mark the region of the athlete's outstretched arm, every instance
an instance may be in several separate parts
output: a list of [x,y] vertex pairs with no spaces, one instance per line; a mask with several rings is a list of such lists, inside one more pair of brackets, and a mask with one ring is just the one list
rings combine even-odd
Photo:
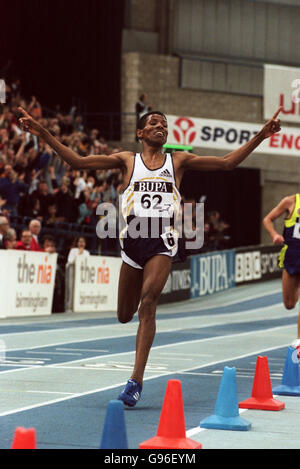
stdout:
[[181,166],[188,170],[232,170],[245,160],[249,154],[251,154],[260,143],[267,138],[280,131],[280,120],[276,118],[282,109],[280,106],[279,108],[273,116],[255,136],[245,144],[239,148],[222,157],[210,156],[206,156],[200,157],[197,155],[186,152],[182,152],[180,156],[182,161]]
[[273,222],[284,214],[288,214],[295,200],[295,196],[289,196],[282,199],[277,206],[272,209],[263,219],[263,224],[266,230],[269,234],[274,244],[281,244],[285,241],[282,235],[281,235],[275,230]]
[[107,169],[122,168],[124,164],[122,157],[121,159],[122,154],[119,153],[107,156],[108,155],[99,155],[82,157],[72,150],[63,144],[57,139],[46,129],[35,120],[21,107],[18,107],[19,111],[23,114],[23,118],[19,119],[19,124],[22,129],[42,138],[50,147],[54,149],[59,156],[73,168],[80,169]]

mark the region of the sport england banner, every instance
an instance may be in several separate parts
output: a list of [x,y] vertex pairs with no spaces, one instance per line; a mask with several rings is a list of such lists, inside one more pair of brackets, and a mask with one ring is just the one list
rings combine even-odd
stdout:
[[172,269],[165,286],[162,292],[159,300],[159,304],[168,303],[186,300],[190,299],[191,274],[190,265],[190,258],[184,262],[180,263],[175,263],[172,265]]
[[237,286],[245,283],[263,281],[278,278],[281,276],[281,270],[278,265],[278,256],[282,246],[271,245],[269,246],[259,246],[240,248],[236,249],[235,262],[235,281]]
[[0,311],[0,317],[4,318],[8,317],[49,315],[52,311],[52,305],[55,282],[55,278],[57,261],[57,254],[53,254],[11,250],[6,251],[4,250],[0,252],[0,296],[1,300]]
[[117,292],[119,275],[122,259],[113,257],[93,256],[89,256],[83,257],[77,256],[75,263],[75,272],[73,306],[73,312],[117,311]]
[[190,258],[191,264],[191,289],[190,298],[196,298],[202,296],[211,294],[228,289],[235,286],[235,250],[229,250],[197,255]]
[[[198,147],[231,151],[238,148],[247,142],[257,133],[261,130],[263,124],[246,123],[207,119],[167,115],[169,129],[168,144],[174,144],[191,145],[194,147]],[[286,127],[282,127],[280,132],[265,140],[254,150],[258,153],[275,154],[281,154],[300,157],[300,128]],[[274,114],[277,108],[273,102],[272,111],[268,116],[268,120]]]
[[283,106],[283,109],[280,115],[281,120],[300,124],[300,68],[293,68],[266,64],[264,67],[264,94],[263,98],[264,106],[264,118],[268,120],[278,106]]

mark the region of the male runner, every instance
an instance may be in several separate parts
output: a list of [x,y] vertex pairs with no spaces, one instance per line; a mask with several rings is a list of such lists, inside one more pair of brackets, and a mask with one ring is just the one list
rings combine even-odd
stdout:
[[[283,245],[279,255],[279,265],[282,269],[282,284],[283,300],[284,304],[287,309],[294,309],[299,298],[300,284],[300,194],[295,194],[282,199],[277,206],[272,209],[263,219],[263,223],[272,240],[275,245]],[[275,230],[273,221],[285,214],[283,237]],[[297,326],[297,339],[300,339],[300,312],[299,310]],[[299,340],[294,343],[295,347],[300,344]]]
[[[161,209],[160,216],[169,207],[171,219],[180,201],[179,187],[185,170],[232,170],[242,162],[264,140],[280,130],[280,122],[277,117],[282,108],[278,109],[274,115],[253,138],[238,149],[231,152],[222,157],[208,156],[201,157],[192,153],[181,151],[168,155],[163,154],[163,145],[167,142],[168,124],[165,115],[158,111],[152,111],[142,116],[137,129],[137,136],[142,144],[142,155],[126,151],[110,155],[100,155],[81,157],[69,148],[62,144],[26,112],[23,108],[18,108],[23,116],[19,121],[21,128],[43,138],[57,153],[62,159],[75,169],[97,170],[119,168],[123,174],[123,184],[122,211],[127,220],[127,226],[138,217],[144,220],[156,218]],[[123,323],[129,322],[138,309],[139,324],[136,341],[136,355],[133,373],[119,399],[129,406],[134,406],[140,398],[142,388],[144,372],[156,330],[156,308],[159,296],[166,282],[171,269],[172,258],[176,252],[178,241],[174,235],[173,226],[164,227],[157,237],[148,239],[132,239],[121,236],[122,257],[123,261],[120,272],[118,295],[118,320]],[[149,184],[156,182],[162,184]]]

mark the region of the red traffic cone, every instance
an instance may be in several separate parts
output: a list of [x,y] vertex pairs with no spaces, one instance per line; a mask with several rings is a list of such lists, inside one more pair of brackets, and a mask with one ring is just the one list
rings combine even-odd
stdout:
[[239,408],[253,409],[268,410],[276,411],[284,409],[285,404],[273,398],[272,390],[267,357],[265,355],[264,357],[258,356],[257,359],[254,381],[252,391],[251,398],[250,398],[239,403]]
[[27,429],[22,427],[17,427],[15,431],[14,437],[11,449],[36,449],[36,437],[35,430],[36,429],[32,428]]
[[178,380],[169,380],[167,386],[166,392],[160,417],[159,425],[156,436],[138,445],[140,449],[201,449],[202,445],[198,442],[192,440],[186,437],[186,436],[183,401],[182,399],[181,382]]

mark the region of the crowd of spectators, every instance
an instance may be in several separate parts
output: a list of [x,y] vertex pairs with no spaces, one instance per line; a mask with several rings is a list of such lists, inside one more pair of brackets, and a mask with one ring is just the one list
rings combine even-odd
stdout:
[[[52,112],[50,117],[44,114],[42,105],[34,96],[28,101],[22,95],[20,81],[15,79],[14,83],[6,84],[6,103],[0,106],[0,214],[9,218],[17,216],[34,218],[40,221],[43,227],[52,227],[60,222],[71,223],[88,226],[95,229],[98,219],[96,212],[96,208],[100,202],[110,202],[117,205],[122,182],[122,175],[119,170],[95,171],[81,171],[75,170],[61,160],[51,148],[42,140],[28,133],[22,132],[17,124],[19,106],[23,107],[35,118],[63,143],[67,145],[83,157],[89,154],[111,154],[115,152],[119,152],[122,148],[110,148],[98,129],[85,129],[82,116],[78,115],[74,107],[67,114],[57,110]],[[98,250],[102,246],[93,246]]]

